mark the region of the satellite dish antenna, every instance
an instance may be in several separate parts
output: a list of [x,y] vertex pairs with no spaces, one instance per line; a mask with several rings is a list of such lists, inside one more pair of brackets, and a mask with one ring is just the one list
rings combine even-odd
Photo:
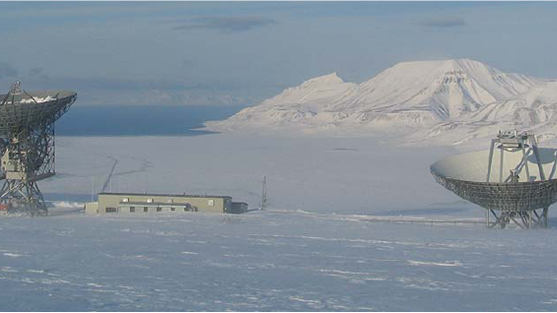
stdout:
[[45,91],[27,92],[21,88],[21,83],[18,81],[12,85],[8,93],[0,96],[0,147],[1,155],[0,162],[2,173],[0,180],[5,180],[0,191],[0,208],[10,213],[17,212],[32,215],[47,215],[47,208],[42,195],[38,187],[37,182],[55,175],[54,122],[64,114],[76,100],[78,93],[71,91]]
[[[520,133],[516,131],[508,132],[501,132],[492,140],[490,149],[457,155],[448,157],[433,164],[430,169],[432,174],[437,182],[460,197],[486,209],[486,223],[489,228],[499,226],[503,228],[510,224],[516,224],[522,228],[547,227],[548,207],[557,201],[557,176],[554,171],[557,166],[557,149],[547,148],[538,148],[536,137],[533,133],[526,132]],[[490,217],[494,217],[495,221],[490,221]]]

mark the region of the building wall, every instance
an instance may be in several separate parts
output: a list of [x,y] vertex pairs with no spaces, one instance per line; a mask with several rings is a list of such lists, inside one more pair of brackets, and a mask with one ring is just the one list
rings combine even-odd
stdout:
[[85,204],[85,212],[88,214],[97,214],[98,212],[98,202],[90,202]]
[[[212,213],[225,213],[231,206],[231,197],[209,196],[196,196],[164,195],[135,194],[113,193],[102,193],[98,195],[98,206],[97,213],[102,214],[107,213],[107,207],[109,212],[130,213],[130,207],[135,207],[135,213],[144,213],[144,207],[147,207],[148,213],[153,212],[171,212],[171,208],[174,207],[176,211],[186,211],[183,209],[187,206],[189,211]],[[160,210],[156,210],[160,207]]]
[[230,208],[229,213],[238,214],[246,213],[248,210],[248,204],[243,202],[232,202]]

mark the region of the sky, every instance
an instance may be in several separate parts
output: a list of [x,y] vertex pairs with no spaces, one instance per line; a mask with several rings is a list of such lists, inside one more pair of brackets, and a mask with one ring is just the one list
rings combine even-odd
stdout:
[[0,88],[6,91],[14,80],[21,80],[24,89],[72,89],[79,93],[79,105],[224,105],[245,106],[254,105],[288,87],[295,86],[310,78],[335,72],[346,81],[361,83],[399,62],[460,58],[471,58],[502,70],[546,78],[557,78],[557,42],[554,38],[557,31],[557,3],[526,2],[419,2],[202,2],[0,2],[0,38],[3,48],[0,54]]

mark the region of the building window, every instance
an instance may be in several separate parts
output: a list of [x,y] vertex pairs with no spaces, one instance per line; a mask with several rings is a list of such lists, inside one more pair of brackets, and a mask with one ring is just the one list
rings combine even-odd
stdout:
[[135,211],[135,207],[133,206],[131,206],[129,210],[131,212],[129,213],[134,213]]
[[175,208],[173,207],[171,207],[171,211],[174,212],[175,210]]
[[208,205],[210,206],[214,206],[214,200],[208,200]]
[[161,207],[157,207],[156,210],[157,212],[161,212],[162,210],[162,208]]
[[117,209],[113,207],[106,207],[106,213],[116,213],[117,211]]
[[143,207],[143,212],[148,212],[148,207]]

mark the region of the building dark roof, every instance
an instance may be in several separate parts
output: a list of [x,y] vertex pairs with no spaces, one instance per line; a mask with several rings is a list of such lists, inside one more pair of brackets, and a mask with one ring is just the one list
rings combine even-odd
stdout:
[[107,195],[128,196],[142,196],[163,197],[185,198],[213,198],[230,199],[233,197],[229,196],[225,196],[203,195],[190,195],[180,194],[182,195],[176,194],[158,194],[136,193],[118,193],[106,192],[102,192],[97,195]]

